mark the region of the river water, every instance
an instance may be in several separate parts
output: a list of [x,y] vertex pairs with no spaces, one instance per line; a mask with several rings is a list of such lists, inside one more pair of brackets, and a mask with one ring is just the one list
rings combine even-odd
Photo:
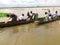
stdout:
[[39,25],[38,27],[37,23],[32,23],[24,25],[16,26],[12,27],[0,28],[0,45],[60,45],[60,21],[56,21],[54,22],[42,25]]

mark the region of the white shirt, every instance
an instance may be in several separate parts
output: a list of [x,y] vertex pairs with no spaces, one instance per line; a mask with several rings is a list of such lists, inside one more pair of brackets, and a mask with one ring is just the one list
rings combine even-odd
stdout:
[[53,14],[53,17],[58,16],[58,13],[54,13],[56,14]]
[[19,16],[20,21],[21,20],[24,19],[24,16]]
[[56,16],[58,16],[58,13],[55,13]]
[[30,13],[30,16],[32,16],[32,13]]
[[52,19],[49,15],[49,20],[53,20]]
[[50,11],[49,13],[48,11],[48,16],[51,15]]

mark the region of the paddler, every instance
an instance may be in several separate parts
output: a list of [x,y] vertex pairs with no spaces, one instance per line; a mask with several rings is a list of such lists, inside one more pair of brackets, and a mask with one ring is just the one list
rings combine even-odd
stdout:
[[48,19],[51,20],[52,20],[53,17],[50,11],[51,10],[48,10],[47,15],[48,15]]
[[58,16],[58,11],[55,11],[55,15]]
[[20,23],[25,20],[24,18],[24,14],[21,15],[17,18],[19,19],[18,22]]
[[33,17],[33,13],[34,12],[30,11],[30,16],[31,20]]
[[17,22],[17,15],[13,14],[10,14],[10,18],[12,18],[12,22]]
[[55,11],[54,15],[53,13],[53,17],[57,17],[58,15],[58,11]]
[[[5,21],[5,23],[6,23],[10,22],[15,24],[17,21],[17,16],[14,14],[7,14],[8,20]],[[10,20],[10,21],[9,22],[9,20]]]
[[28,11],[27,16],[28,16],[26,20],[29,21],[30,19],[30,13]]
[[28,22],[29,20],[33,20],[34,13],[31,11],[27,13],[28,19],[27,17]]
[[50,16],[52,16],[50,12],[50,10],[47,12],[45,12],[45,17],[44,21],[48,21],[52,20],[52,17]]
[[47,12],[45,12],[44,22],[45,20],[45,22],[49,20],[49,15],[48,17]]
[[49,15],[47,16],[52,16],[51,12],[50,11],[49,9],[47,13]]

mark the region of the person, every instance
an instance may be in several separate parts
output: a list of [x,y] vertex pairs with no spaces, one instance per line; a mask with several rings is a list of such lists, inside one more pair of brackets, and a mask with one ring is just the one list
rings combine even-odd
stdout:
[[24,14],[22,14],[22,15],[17,18],[19,18],[18,22],[21,22],[25,20],[24,18]]
[[38,20],[38,13],[34,13],[34,19],[36,23]]
[[30,11],[30,20],[34,19],[33,18],[33,13],[34,12]]
[[48,14],[48,12],[45,12],[45,19],[49,21],[49,20],[53,19],[51,17],[50,10]]
[[17,16],[14,14],[10,14],[10,18],[12,18],[12,21],[10,22],[17,22]]
[[49,16],[47,14],[49,13],[45,12],[45,19],[48,20],[49,20]]
[[51,13],[49,9],[48,12],[49,20],[52,20],[53,19],[53,15]]
[[[17,16],[14,14],[9,14],[6,16],[10,18],[7,20],[7,24],[9,21],[9,23],[16,24],[17,22]],[[12,19],[11,20],[11,21],[8,20]]]
[[53,17],[57,17],[58,15],[58,11],[55,11],[54,15],[53,13]]
[[58,16],[58,11],[55,11],[55,15]]
[[34,14],[31,10],[30,13],[31,19],[33,19],[33,17],[35,14],[35,12]]
[[51,12],[50,11],[49,9],[47,13],[49,15],[47,16],[52,16]]
[[27,20],[33,20],[34,13],[31,11],[27,13],[27,17],[28,15]]
[[30,17],[30,13],[28,11],[27,15],[29,19]]

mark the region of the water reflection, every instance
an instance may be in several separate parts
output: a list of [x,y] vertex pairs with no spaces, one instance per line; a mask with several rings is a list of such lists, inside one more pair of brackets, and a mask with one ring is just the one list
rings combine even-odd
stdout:
[[12,28],[13,29],[13,33],[17,33],[19,31],[17,26]]

